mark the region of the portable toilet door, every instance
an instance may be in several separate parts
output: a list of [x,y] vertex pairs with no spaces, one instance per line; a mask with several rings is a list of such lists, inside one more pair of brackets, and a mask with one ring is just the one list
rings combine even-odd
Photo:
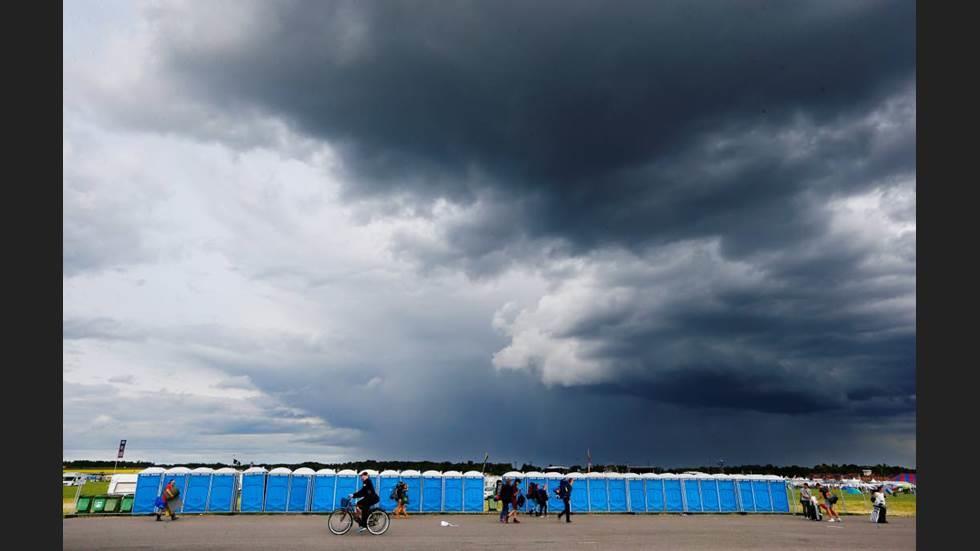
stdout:
[[179,466],[168,469],[164,472],[163,483],[163,488],[172,480],[180,493],[176,501],[176,504],[172,504],[173,512],[178,513],[183,512],[183,507],[187,490],[187,485],[191,471],[188,467]]
[[697,477],[700,488],[702,501],[702,510],[705,512],[720,512],[719,489],[717,478],[707,475],[702,475]]
[[241,492],[240,511],[246,513],[259,513],[263,511],[268,472],[264,467],[251,467],[242,472],[241,485]]
[[207,510],[207,504],[211,488],[213,469],[206,467],[200,467],[191,471],[188,477],[187,487],[187,491],[184,497],[183,510],[184,513],[205,513]]
[[736,493],[735,481],[730,476],[724,475],[716,475],[716,480],[719,502],[719,511],[725,513],[738,512],[738,503]]
[[773,512],[780,513],[789,513],[790,509],[789,500],[787,494],[787,482],[784,478],[774,475],[767,475],[766,478],[770,488],[770,494]]
[[570,503],[570,508],[572,512],[579,513],[584,513],[589,512],[589,505],[590,501],[588,480],[587,475],[579,472],[568,473],[567,477],[570,481],[574,481],[572,484],[572,489]]
[[544,474],[546,486],[548,487],[548,509],[552,511],[562,512],[564,506],[561,500],[558,496],[557,491],[564,476],[558,472],[547,472]]
[[286,512],[288,504],[289,494],[289,484],[292,471],[288,468],[284,467],[278,467],[269,471],[267,478],[264,512],[269,513]]
[[481,472],[475,471],[469,471],[464,473],[462,478],[463,494],[463,512],[468,513],[482,513],[484,510],[484,476]]
[[587,490],[588,498],[588,510],[593,513],[600,512],[608,512],[608,480],[603,473],[592,472],[586,475]]
[[336,476],[334,469],[325,468],[317,471],[312,478],[312,486],[311,511],[316,512],[332,512],[336,507],[335,502]]
[[390,512],[394,510],[398,504],[396,500],[391,497],[399,481],[399,472],[395,470],[385,470],[380,472],[378,478],[379,482],[377,486],[379,499],[379,505],[386,511]]
[[666,512],[666,502],[664,482],[663,477],[654,473],[646,473],[640,476],[644,482],[644,488],[646,495],[646,512]]
[[459,513],[463,512],[463,503],[464,499],[463,490],[463,474],[459,471],[447,471],[442,474],[443,482],[443,496],[442,511],[448,513]]
[[441,472],[433,470],[429,470],[422,473],[422,512],[440,512],[442,508],[443,484],[443,477]]
[[407,488],[408,504],[405,509],[416,512],[421,512],[422,502],[422,483],[421,472],[411,469],[401,471],[400,476],[401,480],[406,484]]
[[646,499],[643,480],[637,473],[625,473],[623,475],[626,487],[627,503],[627,511],[634,513],[646,513]]
[[691,474],[682,474],[678,476],[682,489],[684,512],[689,513],[702,513],[701,504],[700,490],[696,479]]
[[301,513],[309,511],[309,502],[312,479],[316,472],[311,469],[306,467],[301,467],[293,472],[290,478],[289,489],[289,495],[287,507],[287,512],[294,513]]
[[756,475],[751,480],[752,491],[755,502],[755,506],[756,512],[772,512],[772,502],[768,480],[765,480],[762,476]]
[[234,508],[234,502],[237,492],[238,473],[235,469],[228,467],[223,467],[213,472],[211,478],[211,483],[206,510],[209,512],[233,512]]
[[751,480],[744,475],[733,475],[738,493],[739,503],[741,512],[756,512],[754,495]]
[[342,500],[348,496],[357,492],[360,488],[361,484],[358,476],[358,472],[351,469],[343,469],[337,473],[336,480],[336,489],[335,493],[336,499],[336,506],[340,507]]
[[665,504],[665,512],[685,512],[685,503],[681,481],[679,476],[671,474],[663,474],[662,478],[664,486]]
[[162,488],[162,478],[164,473],[164,469],[157,467],[149,467],[138,474],[132,510],[132,515],[145,514],[150,514],[154,512],[154,505],[157,497],[161,494]]
[[625,477],[621,474],[617,473],[603,473],[606,479],[608,496],[608,512],[619,512],[623,513],[628,512],[628,503],[629,499],[627,494],[626,481]]
[[536,496],[532,496],[528,493],[532,483],[539,487],[543,486],[548,482],[543,472],[532,471],[524,474],[523,484],[525,497],[525,511],[530,512],[536,510],[536,505],[537,503]]

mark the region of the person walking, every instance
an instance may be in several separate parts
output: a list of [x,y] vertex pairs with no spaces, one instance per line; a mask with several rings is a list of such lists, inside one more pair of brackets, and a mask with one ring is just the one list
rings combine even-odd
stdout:
[[501,523],[505,523],[509,522],[509,511],[511,503],[513,490],[510,480],[504,480],[501,486],[497,497],[501,504],[500,521]]
[[537,515],[547,517],[548,503],[549,496],[548,493],[548,486],[547,485],[538,488],[537,493],[537,498],[538,508]]
[[812,495],[808,483],[804,483],[800,493],[800,501],[803,511],[804,518],[808,520],[816,520],[816,516],[815,511],[812,510],[812,500],[811,502]]
[[565,516],[566,523],[571,523],[570,517],[571,513],[570,508],[570,501],[573,488],[574,479],[567,478],[562,480],[557,491],[559,499],[561,499],[563,503],[563,511],[558,516],[558,520],[561,521],[562,516]]
[[169,515],[172,521],[177,519],[176,512],[180,504],[180,492],[176,485],[174,480],[170,479],[165,487],[157,501],[157,507],[156,520],[161,521],[161,514],[165,514]]
[[519,481],[515,480],[513,485],[512,498],[512,508],[510,512],[510,517],[515,524],[520,522],[517,518],[521,508],[525,505],[526,499],[521,490]]
[[830,517],[829,522],[842,522],[839,514],[835,511],[834,506],[838,499],[838,497],[833,494],[829,486],[818,484],[817,487],[820,494],[823,499],[823,503],[820,504],[820,508],[826,511]]
[[393,518],[408,518],[408,515],[406,511],[406,507],[409,501],[408,498],[407,484],[403,481],[399,481],[396,485],[393,492],[396,505],[393,514]]
[[537,501],[538,486],[537,483],[529,482],[526,497],[527,511],[529,514],[534,512]]

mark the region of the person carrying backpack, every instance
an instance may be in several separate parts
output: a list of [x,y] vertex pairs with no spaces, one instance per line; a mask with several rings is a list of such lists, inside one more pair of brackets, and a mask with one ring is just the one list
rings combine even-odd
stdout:
[[510,480],[504,480],[500,487],[498,495],[496,496],[502,505],[499,519],[501,523],[505,523],[509,522],[509,510],[511,505],[511,501],[513,497],[513,487]]
[[558,516],[559,522],[564,514],[567,523],[571,523],[570,516],[571,513],[570,508],[570,501],[574,479],[567,478],[562,480],[557,491],[558,497],[562,500],[564,507],[563,511]]
[[393,489],[390,497],[396,504],[393,514],[393,518],[408,518],[406,507],[409,501],[408,499],[407,484],[403,481],[399,481]]
[[547,516],[548,498],[549,500],[547,485],[538,488],[537,493],[536,499],[538,506],[537,516]]
[[172,521],[177,519],[176,511],[179,507],[180,490],[177,487],[174,480],[170,479],[157,499],[156,504],[156,520],[161,521],[161,515],[165,514],[169,515]]
[[521,508],[525,505],[526,499],[521,490],[519,482],[515,480],[513,485],[512,496],[512,509],[510,513],[510,517],[515,524],[520,523],[517,517]]

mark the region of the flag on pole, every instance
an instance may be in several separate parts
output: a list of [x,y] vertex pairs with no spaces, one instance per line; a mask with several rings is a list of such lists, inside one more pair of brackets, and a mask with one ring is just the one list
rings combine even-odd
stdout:
[[117,458],[118,459],[122,459],[124,456],[124,452],[127,440],[123,439],[120,441],[119,448]]
[[489,457],[489,453],[487,452],[486,451],[485,456],[483,461],[483,465],[480,472],[485,473],[485,468]]
[[592,458],[590,449],[587,449],[587,466],[588,472],[591,472]]

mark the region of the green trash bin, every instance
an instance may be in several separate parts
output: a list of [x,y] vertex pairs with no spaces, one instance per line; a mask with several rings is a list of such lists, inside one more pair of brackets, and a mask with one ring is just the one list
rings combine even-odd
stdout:
[[132,511],[134,496],[128,495],[122,498],[120,503],[119,513],[131,513]]
[[107,496],[96,496],[92,500],[91,513],[100,513],[104,512]]
[[120,500],[119,496],[110,496],[106,498],[105,505],[103,511],[105,513],[114,513],[118,511]]
[[92,502],[92,498],[89,496],[82,496],[78,498],[76,505],[76,514],[85,514],[89,513]]

